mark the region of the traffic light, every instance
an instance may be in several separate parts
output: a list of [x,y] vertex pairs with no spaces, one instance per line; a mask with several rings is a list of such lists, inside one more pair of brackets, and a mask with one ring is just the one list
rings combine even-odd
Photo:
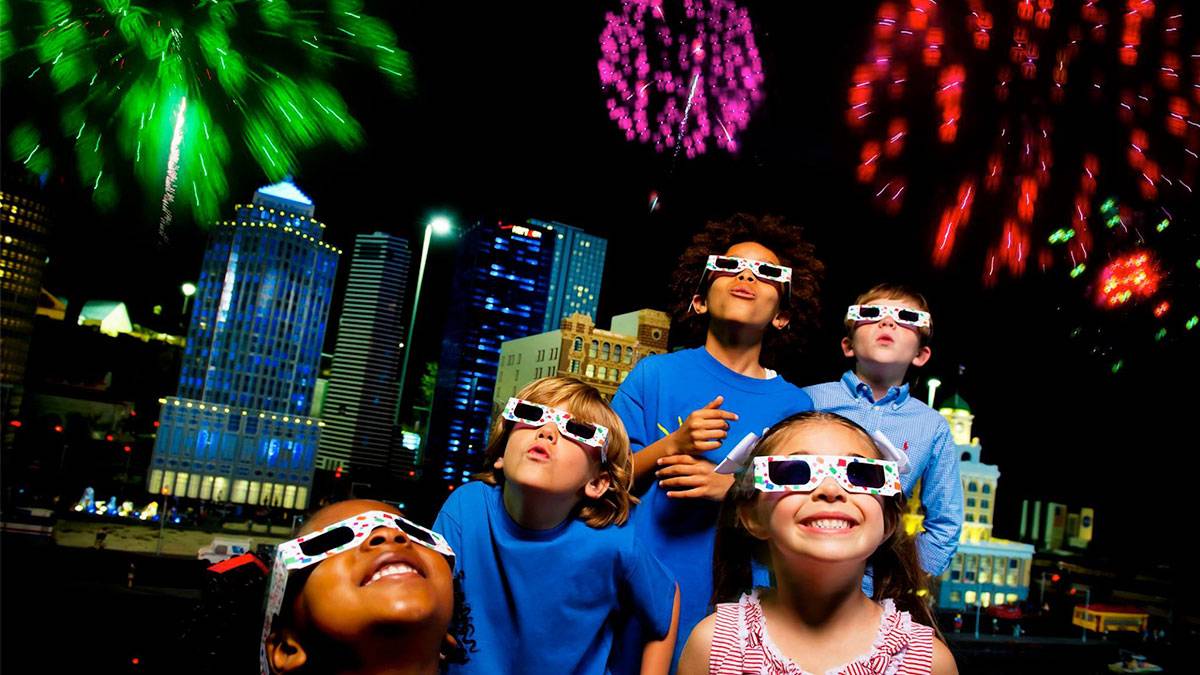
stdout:
[[1058,573],[1054,573],[1051,577],[1051,581],[1054,583],[1058,583],[1061,579],[1061,577]]
[[343,474],[343,470],[341,466],[337,466],[335,470],[334,477],[336,479],[341,479]]

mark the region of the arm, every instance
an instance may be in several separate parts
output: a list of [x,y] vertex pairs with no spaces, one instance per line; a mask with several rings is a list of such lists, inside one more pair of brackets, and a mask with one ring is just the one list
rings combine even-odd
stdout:
[[934,436],[931,460],[922,476],[922,492],[921,499],[926,511],[926,516],[923,523],[925,530],[918,538],[917,545],[922,567],[934,577],[940,576],[950,564],[956,551],[963,521],[963,496],[958,457],[948,427],[943,423]]
[[693,630],[683,650],[677,671],[677,675],[707,675],[709,671],[709,658],[715,625],[716,615],[712,614],[703,619]]
[[680,597],[678,585],[676,583],[674,597],[672,615],[669,631],[663,639],[647,642],[643,650],[641,670],[641,675],[666,675],[669,671],[677,639],[680,604]]
[[958,675],[958,671],[954,657],[946,645],[935,637],[933,641],[933,654],[931,671],[932,675]]
[[658,468],[659,461],[669,456],[699,454],[719,448],[729,429],[728,420],[736,420],[738,416],[733,412],[719,409],[725,399],[719,395],[702,408],[691,412],[680,427],[666,437],[647,446],[634,454],[634,466],[635,484],[639,481],[648,483],[650,473]]

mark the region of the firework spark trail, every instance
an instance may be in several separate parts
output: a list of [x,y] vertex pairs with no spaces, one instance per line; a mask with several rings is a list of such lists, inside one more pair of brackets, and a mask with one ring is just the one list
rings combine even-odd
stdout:
[[[8,160],[22,162],[40,142],[42,147],[25,166],[29,172],[44,176],[53,163],[46,136],[56,126],[82,185],[92,187],[92,202],[103,211],[111,210],[123,201],[118,193],[125,182],[111,179],[114,160],[130,167],[151,209],[164,204],[160,223],[164,227],[188,214],[199,223],[213,220],[227,194],[233,165],[256,164],[268,180],[277,181],[299,170],[300,153],[332,142],[348,150],[362,144],[363,132],[330,74],[335,59],[368,64],[401,95],[411,88],[409,57],[398,45],[394,30],[382,19],[352,11],[360,0],[294,0],[290,2],[251,2],[240,0],[196,3],[178,15],[149,0],[92,1],[88,0],[0,0],[0,62],[7,71],[29,75],[17,85],[12,77],[3,81],[4,94],[15,98],[31,87],[45,88],[53,97],[55,114],[16,125],[4,144]],[[182,95],[187,97],[186,120],[181,131],[174,117],[153,114],[155,109],[174,112]],[[179,186],[193,185],[193,199],[173,199]],[[100,172],[110,173],[109,180],[99,181]]]
[[[1168,203],[1192,205],[1191,185],[1200,171],[1200,123],[1195,122],[1200,101],[1200,47],[1186,51],[1196,32],[1186,32],[1182,12],[1156,18],[1154,0],[1085,1],[1082,7],[1057,7],[1052,0],[1011,3],[982,0],[937,3],[932,0],[880,1],[872,40],[849,85],[845,123],[861,137],[856,178],[870,187],[881,209],[897,214],[907,178],[905,160],[927,157],[928,148],[904,148],[915,97],[934,104],[935,143],[969,159],[962,176],[963,185],[980,180],[981,217],[996,233],[985,257],[985,284],[995,283],[998,270],[1018,277],[1029,259],[1036,259],[1044,270],[1056,257],[1036,229],[1058,229],[1060,218],[1069,222],[1048,240],[1078,269],[1096,248],[1093,209],[1101,191],[1124,198],[1118,212],[1102,214],[1109,231],[1141,211]],[[983,98],[1000,113],[991,150],[970,159],[978,143],[956,145],[968,89],[974,101]],[[967,227],[976,190],[960,188],[958,200],[945,206],[933,242],[933,262],[941,267],[950,263],[957,235]],[[1079,127],[1075,113],[1086,104],[1094,127],[1104,129],[1075,146],[1077,136],[1054,134],[1055,128]],[[953,4],[966,12],[948,11],[949,17],[966,16],[965,25],[945,21],[940,8]],[[1055,168],[1059,155],[1072,159],[1070,169]],[[1122,126],[1117,135],[1106,131],[1115,122]],[[1124,162],[1110,161],[1115,151],[1126,157]],[[933,77],[910,79],[916,70]],[[997,22],[988,8],[1006,16]],[[1107,163],[1101,185],[1101,157]],[[1010,34],[993,33],[997,24]],[[1128,143],[1118,151],[1111,142]]]
[[178,176],[179,160],[186,119],[187,96],[181,98],[176,116],[169,156],[159,226],[159,233],[160,240],[165,242],[167,238],[167,230],[171,223],[173,218],[171,207],[174,201]]
[[[610,118],[621,129],[627,140],[650,144],[659,152],[693,158],[715,146],[731,152],[738,151],[738,134],[747,127],[752,112],[763,97],[764,75],[749,13],[730,0],[679,0],[682,11],[663,13],[664,0],[625,0],[620,11],[606,13],[606,24],[600,35],[601,57],[597,64]],[[666,14],[683,18],[667,23]]]
[[[690,88],[690,90],[679,127],[679,131],[678,135],[681,140],[684,137],[698,82],[701,74],[698,71],[694,76]],[[682,141],[675,144],[674,160],[678,158],[679,152],[683,145]]]

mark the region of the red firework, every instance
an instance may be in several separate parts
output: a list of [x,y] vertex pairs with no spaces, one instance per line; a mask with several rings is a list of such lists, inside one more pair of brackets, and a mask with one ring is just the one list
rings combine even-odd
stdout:
[[[1200,45],[1186,35],[1183,11],[1174,7],[1162,12],[1153,0],[1081,0],[957,1],[909,0],[879,4],[869,52],[855,71],[848,98],[847,124],[862,140],[856,179],[869,186],[883,210],[895,214],[901,209],[914,162],[928,162],[931,148],[905,147],[911,129],[928,123],[951,166],[966,167],[954,182],[958,193],[948,193],[934,232],[932,259],[939,267],[949,264],[974,213],[996,230],[984,258],[984,282],[993,283],[1001,272],[1020,276],[1032,255],[1042,268],[1053,263],[1045,234],[1054,229],[1063,234],[1048,241],[1061,244],[1073,270],[1087,260],[1095,245],[1096,221],[1112,227],[1108,215],[1093,213],[1102,197],[1120,197],[1123,230],[1130,210],[1142,213],[1192,205],[1200,159]],[[934,120],[914,119],[908,111],[926,109],[932,103]],[[971,143],[962,141],[964,124],[970,126]]]
[[[1149,251],[1138,251],[1118,258],[1109,263],[1100,273],[1098,278],[1096,302],[1101,308],[1110,309],[1121,307],[1132,301],[1149,299],[1157,292],[1162,279],[1160,268],[1156,259]],[[1159,318],[1169,310],[1169,303],[1164,301],[1155,308],[1155,315]]]

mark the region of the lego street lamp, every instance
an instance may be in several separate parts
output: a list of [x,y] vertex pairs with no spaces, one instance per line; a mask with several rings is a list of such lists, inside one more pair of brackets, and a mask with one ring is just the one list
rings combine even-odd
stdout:
[[938,378],[931,378],[927,381],[928,397],[928,406],[933,409],[934,403],[935,393],[937,389],[942,383]]
[[417,317],[418,305],[432,235],[444,236],[449,234],[453,227],[451,222],[446,216],[436,216],[425,226],[423,242],[409,327],[405,337],[406,342],[399,345],[404,349],[394,419],[395,424],[399,422],[406,377],[410,354],[415,343],[414,339],[415,323]]
[[184,297],[182,313],[185,323],[187,318],[187,312],[191,297],[196,293],[197,287],[193,284],[189,282],[186,282],[181,285],[180,290]]

